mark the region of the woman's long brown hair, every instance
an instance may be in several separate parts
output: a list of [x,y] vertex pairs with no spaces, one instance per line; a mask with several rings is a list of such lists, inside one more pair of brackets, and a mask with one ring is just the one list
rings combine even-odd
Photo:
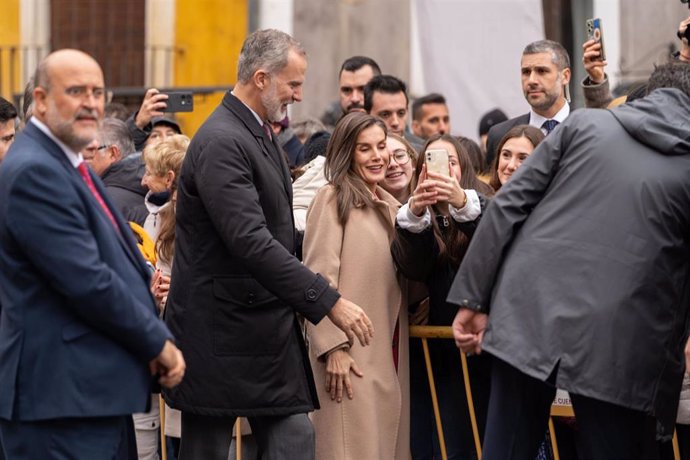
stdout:
[[517,125],[509,130],[503,137],[499,143],[496,152],[496,154],[491,166],[491,178],[488,184],[497,192],[501,187],[501,183],[498,176],[498,165],[503,147],[507,141],[513,138],[526,137],[535,148],[546,137],[541,130],[535,127],[528,125]]
[[[439,211],[431,206],[432,227],[435,239],[439,248],[439,262],[443,263],[448,262],[456,269],[462,260],[469,244],[469,238],[452,223],[445,232],[439,227],[437,216]],[[423,156],[430,144],[440,140],[450,143],[456,150],[461,171],[460,186],[464,189],[473,189],[480,193],[489,196],[493,195],[493,190],[487,185],[478,179],[467,151],[456,138],[449,134],[437,134],[428,139],[420,155]],[[424,161],[418,161],[416,169],[416,176],[418,181]]]
[[336,191],[338,218],[343,226],[346,222],[353,207],[374,206],[374,200],[365,182],[352,168],[353,160],[359,134],[366,129],[375,126],[381,127],[385,136],[387,132],[385,124],[380,119],[364,113],[354,112],[342,117],[337,124],[328,143],[324,168],[325,175],[329,183],[333,185]]

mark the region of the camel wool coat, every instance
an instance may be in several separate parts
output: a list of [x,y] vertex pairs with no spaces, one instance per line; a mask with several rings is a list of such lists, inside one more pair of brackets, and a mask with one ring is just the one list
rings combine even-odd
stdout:
[[[322,460],[409,459],[408,313],[402,281],[396,270],[389,248],[394,234],[394,220],[399,203],[381,188],[377,188],[376,207],[354,207],[344,227],[339,223],[334,186],[326,185],[317,194],[308,212],[304,242],[304,264],[327,279],[344,297],[362,307],[371,320],[375,330],[372,343],[367,348],[351,342],[349,352],[364,376],[360,378],[350,373],[355,398],[351,400],[344,394],[341,404],[332,400],[326,390],[326,355],[328,351],[347,343],[348,338],[325,317],[316,327],[308,322],[306,327],[310,358],[314,372],[321,409],[312,414],[316,435],[316,458]],[[392,347],[396,323],[399,323],[398,356],[398,370],[395,369]]]

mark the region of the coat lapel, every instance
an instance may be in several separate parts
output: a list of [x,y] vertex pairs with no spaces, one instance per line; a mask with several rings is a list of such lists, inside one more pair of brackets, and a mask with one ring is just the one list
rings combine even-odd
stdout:
[[250,110],[245,106],[243,102],[229,92],[227,92],[223,101],[224,106],[230,110],[245,126],[254,136],[264,156],[283,180],[284,189],[291,203],[292,203],[292,189],[290,175],[287,163],[281,149],[275,142],[275,135],[271,141],[263,128],[258,122]]
[[[111,201],[99,177],[89,168],[89,172],[96,188],[108,207],[115,219],[117,223],[119,234],[117,238],[130,259],[139,270],[143,274],[148,276],[146,265],[137,247],[130,227],[124,220]],[[110,220],[101,209],[99,209],[101,216],[107,220],[108,224],[111,224]],[[100,208],[100,204],[97,205]]]
[[282,173],[284,185],[287,193],[290,199],[290,203],[292,204],[292,182],[289,168],[286,156],[282,148],[276,142],[276,136],[273,136],[271,144],[275,152],[275,156],[279,170]]
[[377,186],[376,192],[378,197],[376,204],[376,208],[380,216],[384,221],[391,237],[394,236],[395,230],[395,221],[397,212],[401,205],[396,199],[381,187]]
[[112,227],[112,223],[88,187],[79,173],[74,167],[59,146],[32,123],[28,123],[24,130],[25,134],[32,138],[42,146],[47,152],[58,160],[76,186],[89,196],[90,203],[92,207],[96,208],[96,213],[105,225],[110,228],[130,259],[142,274],[147,274],[145,265],[143,265],[141,258],[136,256],[136,245],[131,235],[131,231],[110,201],[102,185],[100,180],[89,168],[88,171],[97,190],[116,219],[120,232],[119,236]]

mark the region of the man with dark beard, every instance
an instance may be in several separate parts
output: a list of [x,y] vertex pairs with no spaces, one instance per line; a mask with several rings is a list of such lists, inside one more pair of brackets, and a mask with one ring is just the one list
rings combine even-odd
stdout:
[[288,166],[269,125],[284,118],[289,104],[300,101],[307,64],[305,49],[290,36],[276,30],[260,30],[247,37],[240,52],[237,83],[194,136],[183,164],[178,182],[176,248],[165,320],[178,337],[180,346],[189,356],[189,382],[177,391],[166,392],[166,400],[171,407],[182,410],[182,425],[180,459],[227,459],[231,431],[237,416],[247,417],[264,459],[314,458],[314,430],[306,414],[318,407],[314,383],[296,312],[315,324],[326,316],[349,336],[352,347],[356,336],[362,346],[368,344],[373,332],[372,324],[360,307],[344,299],[326,280],[303,266],[294,255],[296,237],[292,213],[292,189]]
[[343,115],[354,111],[365,112],[364,105],[364,87],[373,77],[382,74],[378,65],[373,59],[363,56],[353,56],[344,61],[341,67],[339,78],[339,88],[340,104]]
[[527,45],[523,51],[521,62],[521,76],[523,93],[531,108],[529,113],[508,120],[492,127],[488,133],[486,160],[489,166],[497,154],[496,149],[498,144],[507,131],[516,125],[527,124],[541,129],[547,135],[560,123],[566,119],[570,112],[566,89],[571,77],[570,60],[568,53],[560,43],[549,40],[540,40]]
[[334,127],[338,120],[344,115],[351,112],[365,112],[364,107],[364,87],[373,77],[381,74],[380,66],[370,57],[362,56],[352,56],[344,61],[340,69],[338,86],[339,100],[331,103],[323,115],[320,121],[329,126]]

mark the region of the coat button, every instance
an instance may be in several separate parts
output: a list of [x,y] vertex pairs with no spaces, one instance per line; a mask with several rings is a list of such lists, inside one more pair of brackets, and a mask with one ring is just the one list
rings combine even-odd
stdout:
[[254,302],[255,298],[255,294],[250,292],[247,299],[248,303],[251,304]]
[[317,295],[317,294],[316,290],[312,289],[308,289],[306,295],[307,293],[307,299],[312,301],[316,299]]

